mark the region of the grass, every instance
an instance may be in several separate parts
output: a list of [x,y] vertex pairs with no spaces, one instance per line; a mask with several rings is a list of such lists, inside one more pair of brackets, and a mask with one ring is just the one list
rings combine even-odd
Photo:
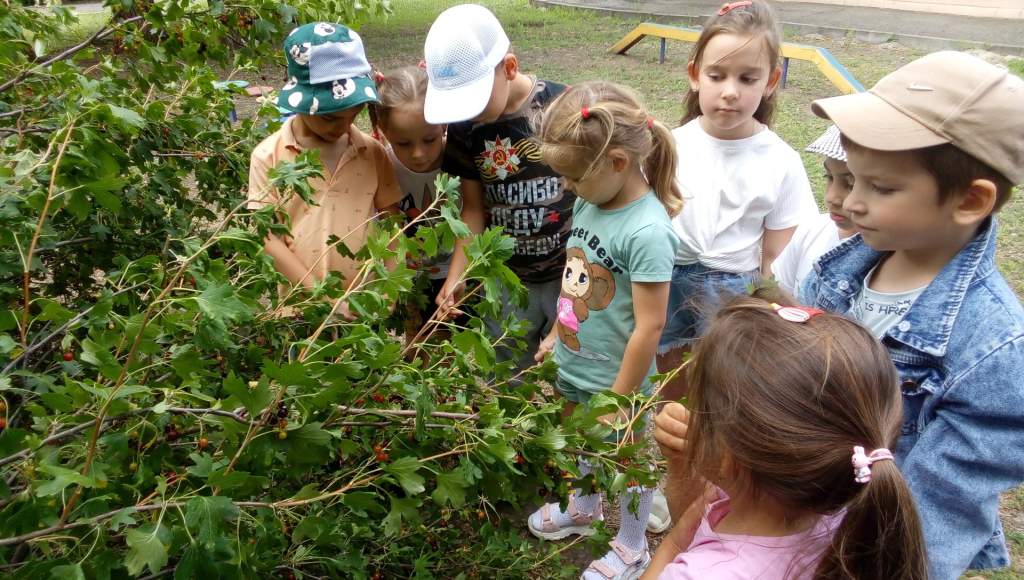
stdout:
[[[658,65],[659,42],[650,38],[633,47],[626,56],[608,54],[607,49],[641,20],[601,15],[594,11],[532,7],[524,0],[482,1],[501,19],[525,73],[570,84],[592,79],[605,79],[632,86],[643,95],[652,114],[674,127],[681,115],[681,99],[687,88],[684,69],[691,45],[669,42],[667,63]],[[360,30],[371,62],[383,70],[418,62],[422,57],[423,42],[433,18],[444,9],[460,2],[433,0],[405,0],[394,3],[395,12],[387,21],[371,21]],[[795,60],[790,63],[787,87],[781,92],[774,130],[799,152],[828,126],[810,112],[811,101],[839,93],[812,64]],[[894,43],[871,45],[848,39],[787,35],[787,40],[822,46],[831,51],[863,85],[870,86],[887,73],[923,54]],[[1024,202],[1019,194],[1001,211],[998,254],[999,267],[1019,296],[1024,294]],[[973,574],[989,580],[1006,580],[1024,576],[1024,488],[1006,494],[1003,503],[1004,521],[1015,564],[1011,569]],[[821,159],[815,154],[801,153],[808,173],[818,197],[825,187]],[[1008,66],[1018,74],[1024,74],[1024,59],[1011,60]]]

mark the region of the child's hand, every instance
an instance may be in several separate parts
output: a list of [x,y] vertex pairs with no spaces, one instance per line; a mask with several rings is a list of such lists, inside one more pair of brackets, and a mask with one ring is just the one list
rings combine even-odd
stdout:
[[350,310],[349,306],[347,301],[342,301],[339,305],[335,312],[336,315],[346,321],[354,321],[357,319],[357,315]]
[[461,298],[464,291],[464,283],[458,280],[454,281],[449,279],[442,287],[437,296],[435,302],[443,319],[450,319],[464,314],[456,308],[456,304]]
[[552,352],[557,339],[557,334],[554,332],[550,332],[548,336],[543,339],[534,357],[535,362],[540,363]]
[[658,443],[663,455],[667,457],[678,456],[686,451],[686,437],[690,412],[681,403],[671,402],[665,405],[655,419],[655,438]]

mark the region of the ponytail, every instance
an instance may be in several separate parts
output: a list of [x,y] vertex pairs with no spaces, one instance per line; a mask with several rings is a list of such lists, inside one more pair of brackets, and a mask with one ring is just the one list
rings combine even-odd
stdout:
[[569,165],[586,164],[581,179],[586,178],[603,159],[609,150],[615,148],[623,150],[639,163],[645,177],[669,215],[673,218],[682,209],[683,199],[675,180],[676,157],[675,140],[666,126],[649,116],[636,93],[627,87],[601,81],[591,81],[572,87],[550,103],[536,124],[536,133],[544,159],[550,164],[555,161]]
[[922,528],[912,496],[906,483],[893,461],[881,461],[872,465],[870,479],[847,505],[846,512],[820,562],[814,575],[814,580],[862,580],[873,579],[900,580],[927,580],[928,574]]
[[643,168],[646,176],[653,188],[657,197],[671,218],[679,214],[683,206],[683,198],[676,180],[676,172],[677,156],[675,148],[675,140],[667,127],[659,121],[649,118],[649,126],[652,133],[653,149],[647,157]]

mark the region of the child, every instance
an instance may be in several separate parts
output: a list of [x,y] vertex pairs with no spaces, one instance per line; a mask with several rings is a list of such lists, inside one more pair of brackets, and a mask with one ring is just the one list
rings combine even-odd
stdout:
[[[425,45],[428,86],[424,110],[426,121],[435,124],[450,123],[442,170],[461,178],[462,218],[476,235],[488,226],[503,226],[505,232],[516,239],[515,253],[507,264],[527,288],[529,305],[523,310],[509,305],[506,312],[530,323],[526,336],[527,349],[517,362],[520,369],[529,367],[542,338],[549,332],[554,321],[574,198],[572,193],[564,191],[558,175],[543,162],[533,138],[532,122],[544,106],[565,90],[563,85],[535,79],[520,72],[517,57],[510,52],[510,43],[498,20],[484,7],[469,4],[452,7],[438,16],[428,34]],[[457,240],[447,279],[436,301],[443,310],[456,306],[462,294],[468,240]],[[500,323],[490,319],[487,326],[496,337],[501,335]],[[508,352],[501,348],[502,358],[509,358]]]
[[[265,242],[265,252],[274,259],[276,268],[294,285],[310,288],[331,273],[341,275],[347,287],[352,284],[362,264],[339,253],[327,240],[336,235],[351,251],[357,251],[365,243],[368,224],[377,212],[396,211],[401,196],[391,164],[382,145],[362,133],[353,123],[366,104],[378,99],[360,37],[344,25],[321,22],[298,27],[289,34],[284,44],[289,79],[278,95],[278,106],[297,113],[263,141],[252,152],[248,196],[251,209],[280,203],[280,210],[289,217],[291,229],[287,238],[269,234]],[[308,204],[298,196],[282,199],[270,186],[267,172],[281,162],[294,160],[300,152],[312,149],[319,150],[324,178],[311,181],[316,205]],[[353,317],[346,304],[341,304],[339,314],[348,320]]]
[[817,259],[822,255],[856,232],[848,213],[842,209],[843,202],[853,187],[853,179],[846,164],[846,155],[841,145],[839,130],[834,125],[807,147],[806,151],[820,154],[825,157],[823,164],[827,183],[824,200],[828,212],[821,214],[811,221],[805,221],[798,226],[790,242],[772,264],[772,273],[780,288],[791,296],[796,296],[798,289]]
[[908,488],[889,452],[899,434],[903,418],[896,374],[884,348],[856,323],[816,309],[782,306],[746,296],[734,298],[717,313],[687,369],[690,387],[687,445],[682,454],[668,448],[670,500],[680,497],[672,491],[689,486],[707,489],[704,500],[698,500],[662,542],[645,577],[666,580],[744,578],[767,580],[800,579],[925,580],[927,576],[920,523]]
[[910,485],[921,514],[932,578],[956,578],[963,570],[1009,566],[1009,558],[999,517],[999,494],[1024,481],[1024,337],[1024,309],[995,266],[996,220],[993,216],[1009,198],[1013,185],[1024,182],[1024,81],[1001,68],[965,53],[939,52],[921,58],[884,77],[869,92],[815,101],[813,111],[838,125],[855,185],[843,205],[861,234],[824,255],[803,286],[800,296],[805,303],[849,315],[866,326],[887,346],[901,377],[905,416],[896,459]]
[[[551,104],[543,116],[538,132],[543,159],[565,179],[565,187],[578,195],[557,306],[558,317],[555,328],[536,355],[539,361],[553,345],[559,369],[556,390],[569,401],[564,412],[570,413],[576,404],[586,404],[594,394],[610,391],[621,396],[650,391],[658,338],[664,325],[673,257],[678,243],[669,220],[682,208],[682,198],[674,182],[675,154],[670,131],[647,114],[634,91],[606,82],[588,82],[566,91]],[[610,552],[589,566],[583,578],[636,578],[649,561],[645,532],[654,489],[633,487],[620,496],[621,525]],[[571,496],[567,512],[562,512],[557,503],[545,505],[528,519],[531,533],[544,539],[559,539],[571,534],[592,535],[591,522],[602,519],[601,494]],[[598,418],[605,423],[618,423],[630,420],[625,410]],[[589,473],[590,465],[581,463],[581,473]],[[628,509],[636,496],[636,514]]]
[[[435,180],[440,171],[445,145],[445,126],[429,124],[424,117],[424,102],[427,85],[427,76],[424,68],[409,66],[385,73],[377,73],[376,78],[381,102],[370,107],[371,122],[386,141],[388,155],[395,169],[400,189],[404,195],[398,207],[411,220],[418,217],[429,208],[436,198]],[[427,261],[416,265],[428,277],[430,286],[427,298],[427,308],[419,309],[416,313],[419,323],[414,325],[416,329],[434,313],[436,298],[447,277],[450,255],[440,254]]]
[[[690,90],[686,98],[683,125],[673,131],[680,157],[676,173],[687,204],[674,223],[682,241],[676,257],[666,327],[659,344],[659,368],[665,372],[678,367],[685,349],[701,334],[700,312],[702,302],[713,304],[725,295],[741,293],[760,276],[770,275],[770,265],[788,243],[798,223],[818,212],[800,156],[768,128],[775,106],[775,94],[779,79],[780,31],[770,8],[763,0],[744,0],[724,5],[705,26],[695,46],[688,67]],[[661,393],[672,401],[685,393],[682,381],[675,381]]]

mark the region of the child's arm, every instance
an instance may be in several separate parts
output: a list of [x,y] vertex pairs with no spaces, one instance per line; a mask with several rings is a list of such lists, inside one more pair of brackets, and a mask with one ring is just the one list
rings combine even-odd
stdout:
[[[618,395],[631,395],[642,384],[648,373],[657,351],[658,342],[665,323],[670,282],[633,282],[631,286],[635,321],[635,327],[626,347],[621,365],[611,390]],[[616,414],[609,414],[598,418],[599,422],[614,422]],[[628,414],[624,409],[618,413],[620,419],[626,418]]]
[[542,340],[534,357],[535,362],[542,363],[548,354],[553,351],[557,338],[557,321],[547,336]]
[[771,267],[776,258],[780,255],[790,241],[796,229],[796,226],[779,230],[765,229],[762,240],[761,275],[765,278],[769,278],[773,275]]
[[[468,265],[468,258],[465,252],[465,248],[472,239],[456,239],[446,281],[436,299],[436,304],[440,307],[453,307],[458,300],[463,290],[463,283],[461,279]],[[461,218],[467,225],[474,236],[483,232],[485,224],[485,216],[483,200],[483,190],[481,182],[464,178],[460,185],[461,197],[463,206],[461,214]]]
[[316,281],[315,277],[311,272],[309,267],[293,252],[281,238],[273,234],[269,234],[264,242],[264,252],[273,258],[275,268],[289,280],[292,284],[309,289],[313,287]]
[[655,580],[665,568],[681,553],[686,551],[691,544],[706,504],[703,497],[701,500],[693,502],[676,522],[671,530],[665,535],[640,580]]

